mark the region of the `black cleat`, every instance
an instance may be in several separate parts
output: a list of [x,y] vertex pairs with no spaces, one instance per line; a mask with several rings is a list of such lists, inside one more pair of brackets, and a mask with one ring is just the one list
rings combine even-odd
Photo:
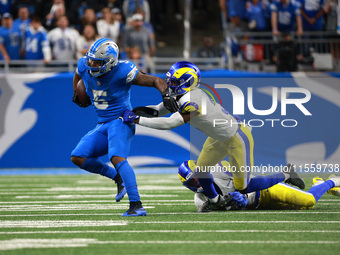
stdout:
[[202,207],[203,208],[200,208],[199,212],[206,212],[218,210],[226,210],[226,206],[228,205],[229,200],[226,200],[222,195],[218,195],[218,201],[215,203],[214,203],[209,200],[204,203]]
[[296,173],[294,165],[290,164],[287,164],[287,165],[283,170],[284,173],[287,173],[291,176],[284,182],[298,187],[301,189],[304,189],[305,187],[305,183],[303,179]]
[[115,198],[116,202],[119,202],[125,195],[127,191],[126,190],[125,186],[121,177],[119,173],[118,172],[116,176],[115,176],[114,180],[117,185],[117,194]]
[[122,216],[126,217],[127,216],[147,216],[147,212],[146,211],[143,207],[141,202],[139,201],[137,202],[130,202],[130,208],[125,213],[120,216]]

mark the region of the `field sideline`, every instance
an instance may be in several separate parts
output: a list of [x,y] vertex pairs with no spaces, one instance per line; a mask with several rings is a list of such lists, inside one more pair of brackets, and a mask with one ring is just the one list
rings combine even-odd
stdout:
[[[64,254],[187,254],[306,254],[339,254],[340,246],[340,197],[335,197],[327,194],[319,201],[314,210],[304,211],[247,211],[198,214],[193,202],[193,193],[181,186],[177,174],[136,174],[143,204],[148,213],[147,217],[134,217],[128,218],[119,216],[128,209],[128,198],[119,203],[115,203],[113,194],[116,189],[114,183],[101,176],[89,175],[41,175],[19,176],[0,176],[0,254]],[[311,186],[311,177],[305,178],[308,190]]]

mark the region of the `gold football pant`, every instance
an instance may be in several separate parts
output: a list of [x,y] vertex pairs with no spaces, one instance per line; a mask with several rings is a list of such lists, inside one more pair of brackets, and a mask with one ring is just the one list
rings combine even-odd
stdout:
[[312,209],[316,202],[314,197],[311,193],[303,191],[285,184],[281,183],[275,185],[268,189],[260,191],[260,201],[259,199],[261,209],[284,209],[288,210],[297,209]]
[[240,128],[234,136],[225,141],[219,141],[210,137],[207,138],[204,144],[201,152],[199,156],[197,161],[197,165],[198,169],[209,169],[209,167],[214,166],[221,161],[227,156],[229,156],[230,172],[232,172],[234,181],[235,188],[238,190],[243,190],[249,185],[251,171],[254,163],[253,154],[254,142],[253,137],[249,128],[243,125],[240,125]]

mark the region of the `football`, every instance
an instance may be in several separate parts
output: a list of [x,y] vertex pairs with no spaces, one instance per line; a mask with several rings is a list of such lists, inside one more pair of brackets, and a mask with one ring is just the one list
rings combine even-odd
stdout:
[[90,105],[91,105],[91,101],[89,97],[88,97],[86,93],[86,89],[84,84],[82,80],[79,80],[78,85],[77,83],[77,88],[76,92],[78,96],[79,100],[82,105],[86,107]]

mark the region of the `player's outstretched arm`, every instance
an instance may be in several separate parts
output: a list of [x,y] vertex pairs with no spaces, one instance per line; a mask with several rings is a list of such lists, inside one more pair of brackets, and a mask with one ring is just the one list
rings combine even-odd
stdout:
[[132,111],[128,110],[126,110],[121,118],[123,122],[130,124],[135,123],[133,124],[138,124],[146,127],[163,130],[169,130],[182,125],[190,121],[190,117],[191,118],[200,114],[198,112],[190,113],[181,113],[177,112],[173,114],[169,117],[159,117],[153,118],[141,117],[137,115]]
[[175,98],[171,97],[170,94],[170,88],[169,88],[164,80],[158,77],[153,76],[145,74],[138,72],[138,73],[132,83],[133,84],[141,86],[150,87],[154,87],[158,89],[161,92],[163,99],[164,106],[171,112],[176,112],[179,108]]

